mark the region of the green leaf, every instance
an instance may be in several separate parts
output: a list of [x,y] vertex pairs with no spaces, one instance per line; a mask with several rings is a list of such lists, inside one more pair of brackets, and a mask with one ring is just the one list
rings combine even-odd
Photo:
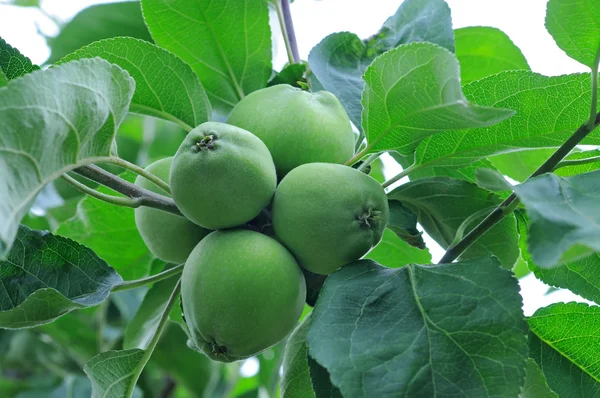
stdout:
[[551,390],[545,377],[538,365],[533,359],[529,358],[527,361],[527,373],[525,383],[518,398],[559,398],[555,392]]
[[[496,125],[484,128],[455,131],[449,131],[431,136],[423,140],[416,151],[415,163],[423,167],[439,166],[456,167],[466,165],[490,155],[513,151],[516,147],[522,149],[531,148],[558,147],[584,122],[589,118],[589,102],[591,97],[590,80],[589,74],[579,74],[549,77],[527,71],[508,71],[467,84],[463,89],[468,100],[482,105],[513,109],[517,113],[512,118]],[[582,143],[600,145],[600,135],[592,135]]]
[[194,350],[192,350],[186,345],[187,336],[181,328],[174,323],[167,326],[158,344],[151,357],[151,364],[155,364],[169,375],[174,378],[177,383],[184,386],[190,393],[189,395],[195,397],[211,397],[210,392],[217,380],[219,366],[204,355]]
[[461,79],[463,84],[508,70],[531,70],[524,56],[520,50],[503,31],[492,27],[477,26],[475,27],[467,27],[454,30],[456,50],[456,56],[459,60],[461,72]]
[[541,149],[526,150],[504,153],[489,157],[489,160],[500,173],[520,182],[524,181],[555,152],[555,148],[539,148]]
[[272,69],[271,60],[271,36],[268,6],[265,1],[246,0],[224,1],[199,0],[193,2],[182,0],[171,1],[163,0],[142,0],[142,6],[145,19],[154,39],[158,45],[176,54],[189,64],[202,82],[215,109],[226,115],[236,103],[246,95],[256,90],[266,87]]
[[444,0],[405,0],[393,16],[386,21],[378,33],[363,41],[357,35],[347,32],[335,33],[327,37],[311,50],[308,58],[311,70],[326,90],[335,94],[340,100],[355,126],[361,127],[361,120],[362,106],[360,101],[364,86],[362,78],[363,73],[375,58],[386,51],[401,45],[413,42],[432,42],[454,52],[454,44],[450,9]]
[[[395,189],[388,194],[389,199],[398,200],[418,215],[419,222],[428,234],[445,249],[449,247],[455,239],[457,232],[466,226],[466,231],[470,230],[500,203],[500,199],[491,193],[465,181],[443,177],[429,178],[412,181]],[[506,217],[475,242],[460,257],[464,259],[472,259],[485,256],[496,256],[505,268],[511,269],[519,256],[518,236],[515,217],[511,215]]]
[[93,5],[81,11],[62,29],[58,36],[50,40],[51,54],[46,63],[51,64],[56,62],[65,56],[93,42],[113,37],[126,36],[152,42],[152,39],[143,19],[139,1],[126,1],[113,3]]
[[431,262],[431,254],[425,247],[419,248],[412,246],[389,229],[386,229],[380,243],[364,257],[373,260],[381,264],[391,268],[398,268],[406,265],[412,263],[422,264]]
[[73,311],[47,324],[37,327],[36,329],[49,336],[76,360],[77,362],[82,364],[86,362],[98,353],[97,333],[93,323],[89,322],[89,318],[85,317],[82,311]]
[[127,393],[129,388],[132,390],[131,385],[135,383],[135,372],[137,368],[141,364],[144,354],[144,350],[138,349],[131,349],[120,351],[106,351],[96,356],[86,363],[83,369],[90,379],[92,383],[92,398],[117,398],[130,397]]
[[516,396],[525,378],[525,366],[527,357],[526,324],[521,310],[522,302],[517,281],[510,272],[499,267],[498,261],[492,258],[482,258],[478,260],[439,265],[410,265],[397,269],[384,268],[374,262],[363,260],[346,266],[329,276],[313,312],[312,324],[307,337],[309,354],[329,371],[333,384],[339,387],[344,397],[421,396],[425,397],[442,396],[478,397],[489,396]]
[[316,398],[313,388],[308,363],[308,349],[306,345],[306,337],[312,320],[310,313],[296,328],[289,337],[285,349],[282,367],[282,375],[280,384],[281,388],[281,398]]
[[[40,69],[38,65],[33,65],[30,59],[21,54],[17,49],[12,47],[1,38],[0,39],[0,70],[6,79],[4,80],[11,80]],[[0,86],[4,86],[1,83]]]
[[64,173],[77,167],[110,157],[115,135],[119,125],[126,115],[134,89],[134,81],[125,71],[100,59],[88,59],[71,62],[48,70],[35,72],[10,82],[6,87],[0,89],[0,204],[0,258],[9,250],[17,231],[19,221],[26,213],[35,196],[45,185]]
[[71,240],[45,232],[31,230],[21,226],[14,246],[5,261],[0,261],[1,274],[0,278],[3,288],[0,292],[0,328],[22,328],[45,324],[73,310],[97,305],[105,300],[113,286],[122,282],[121,277],[91,250]]
[[0,68],[0,88],[6,86],[8,83],[8,79],[2,70]]
[[485,168],[481,168],[476,171],[476,177],[477,185],[484,189],[494,192],[512,191],[512,185],[506,180],[502,174],[497,171],[493,169]]
[[120,38],[108,39],[93,43],[63,58],[59,63],[85,58],[101,57],[109,62],[117,65],[129,72],[136,82],[136,90],[130,107],[130,111],[157,117],[175,122],[189,131],[194,127],[209,120],[212,116],[210,103],[202,85],[195,74],[187,64],[174,55],[150,43],[138,39],[121,37]]
[[9,0],[8,3],[9,4],[17,6],[26,7],[34,7],[39,8],[40,6],[40,0]]
[[362,98],[363,111],[362,118],[362,125],[368,141],[366,152],[375,152],[385,150],[395,150],[405,156],[409,156],[423,139],[436,133],[453,129],[463,129],[493,125],[513,115],[512,110],[472,105],[463,95],[460,82],[458,61],[454,55],[446,49],[430,43],[412,43],[389,51],[377,58],[365,71],[364,78],[366,85]]
[[600,14],[600,3],[596,1],[582,0],[550,0],[547,5],[546,22],[546,27],[548,31],[553,37],[559,47],[570,57],[590,67],[593,66],[596,55],[600,50],[600,20],[598,17]]
[[555,266],[561,263],[569,263],[590,255],[595,251],[600,251],[600,216],[597,193],[600,182],[600,171],[593,172],[562,178],[552,174],[545,174],[514,187],[515,192],[525,206],[530,221],[529,230],[528,248],[534,262],[541,267],[547,268]]
[[311,325],[312,318],[310,313],[290,336],[286,345],[282,367],[281,394],[281,398],[311,398],[342,397],[338,389],[332,385],[327,371],[309,356],[306,340],[309,329]]
[[274,75],[268,82],[267,86],[271,86],[279,84],[288,84],[295,87],[301,87],[298,82],[306,83],[306,79],[304,76],[306,72],[307,67],[308,66],[304,63],[287,64],[282,70]]
[[[146,293],[141,305],[133,318],[127,325],[124,336],[123,347],[125,349],[139,348],[141,349],[145,348],[156,331],[161,317],[172,293],[176,285],[180,278],[180,275],[176,275],[165,280],[155,283]],[[176,307],[175,310],[180,310]]]
[[[425,249],[425,243],[422,237],[422,233],[417,228],[417,215],[401,203],[401,202],[394,200],[389,200],[389,207],[390,211],[387,228],[394,232],[398,237],[406,242],[410,245],[421,249]],[[415,263],[422,263],[419,261],[412,261]]]
[[[79,201],[75,214],[58,228],[57,233],[74,240],[90,248],[120,274],[126,280],[138,279],[147,276],[154,256],[148,249],[139,233],[135,223],[134,210],[128,207],[116,206],[89,196],[86,196]],[[120,177],[130,182],[135,181],[136,175],[131,172],[121,173]],[[108,194],[115,194],[109,189],[101,186],[97,191]]]
[[532,270],[537,278],[549,286],[567,289],[580,296],[593,302],[600,303],[600,254],[594,254],[579,260],[566,263],[561,263],[553,268],[543,268],[536,265],[527,249],[528,233],[527,227],[528,221],[526,216],[520,211],[516,212],[519,230],[521,254],[529,269]]
[[597,346],[599,335],[598,323],[600,319],[600,308],[595,306],[591,307],[585,303],[557,303],[538,310],[529,320],[529,326],[531,330],[530,341],[530,355],[537,363],[545,375],[549,386],[561,398],[591,397],[600,395],[600,365],[598,361]]

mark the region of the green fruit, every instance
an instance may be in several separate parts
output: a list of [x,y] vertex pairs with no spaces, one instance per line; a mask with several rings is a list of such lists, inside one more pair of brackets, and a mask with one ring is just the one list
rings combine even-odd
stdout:
[[190,331],[193,343],[208,356],[217,361],[228,362],[246,358],[257,354],[278,342],[293,330],[302,312],[306,295],[306,288],[302,273],[294,258],[285,247],[273,239],[257,232],[246,230],[214,231],[200,242],[189,257],[184,267],[182,278],[182,303],[185,319]]
[[234,107],[227,122],[250,131],[261,139],[269,149],[273,157],[280,178],[299,165],[312,162],[343,163],[352,157],[354,152],[354,134],[348,117],[338,99],[331,93],[324,91],[311,93],[286,85],[277,85],[250,93]]
[[301,166],[291,171],[281,182],[276,192],[273,202],[273,226],[276,236],[296,257],[301,266],[316,274],[327,275],[344,265],[360,258],[380,241],[388,219],[389,209],[385,191],[377,181],[365,174],[348,166],[320,163],[313,163]]
[[175,155],[170,177],[173,198],[182,213],[194,223],[209,229],[222,229],[238,226],[255,218],[269,203],[275,191],[277,180],[275,168],[271,155],[262,141],[251,133],[238,127],[216,122],[207,122],[196,127],[188,134]]
[[[191,252],[200,240],[206,236],[210,231],[203,228],[180,216],[148,207],[140,207],[135,209],[135,221],[138,230],[149,250],[158,258],[165,261],[178,264],[184,263]],[[145,169],[168,183],[173,156],[154,162]],[[144,177],[138,176],[134,184],[158,194],[167,195],[164,191]]]

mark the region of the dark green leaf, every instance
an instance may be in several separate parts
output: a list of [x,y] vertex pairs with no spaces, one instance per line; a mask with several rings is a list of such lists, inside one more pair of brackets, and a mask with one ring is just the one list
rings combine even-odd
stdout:
[[562,398],[569,398],[592,397],[600,395],[600,365],[597,351],[599,332],[600,308],[581,303],[558,303],[547,307],[539,309],[529,320],[529,325],[531,329],[530,340],[530,355],[537,363],[543,372],[550,388]]
[[339,387],[344,397],[351,397],[441,396],[479,397],[486,396],[516,396],[525,378],[525,366],[527,357],[526,324],[521,310],[522,302],[517,281],[509,271],[500,268],[497,259],[483,259],[440,265],[410,265],[397,269],[387,269],[371,261],[359,261],[343,268],[328,277],[312,315],[313,319],[307,338],[310,355],[329,371],[333,384]]
[[129,72],[136,82],[136,90],[130,107],[130,111],[161,118],[175,122],[185,127],[188,131],[211,118],[211,109],[209,101],[203,87],[198,78],[187,64],[174,55],[150,43],[134,38],[121,37],[93,43],[67,56],[59,62],[62,63],[83,58],[101,57],[111,63],[116,64]]
[[286,84],[297,87],[301,87],[298,82],[306,83],[306,79],[304,75],[308,66],[304,63],[287,64],[281,71],[275,74],[268,82],[267,86],[271,86],[279,84]]
[[[419,179],[400,186],[389,193],[388,198],[400,201],[418,215],[419,222],[430,236],[446,250],[455,240],[459,229],[466,233],[479,222],[500,203],[500,199],[491,193],[463,180],[458,180],[445,177],[426,178]],[[486,256],[495,256],[499,258],[504,268],[511,269],[519,256],[518,238],[516,221],[513,215],[506,217],[475,242],[471,247],[460,256],[464,259],[471,259]]]
[[[422,167],[440,166],[455,167],[467,165],[486,156],[512,151],[516,148],[531,148],[558,147],[584,122],[589,118],[589,103],[591,95],[589,74],[580,74],[549,77],[526,71],[507,71],[468,84],[463,87],[467,99],[477,104],[516,110],[516,115],[506,121],[490,127],[457,131],[449,131],[428,137],[418,146],[414,162]],[[599,145],[600,136],[591,134],[583,143]]]
[[[17,49],[12,47],[1,38],[0,39],[0,70],[4,75],[0,80],[11,80],[36,70],[40,69],[38,65],[33,65],[30,59],[21,54]],[[0,87],[5,85],[7,84],[0,84]]]
[[525,58],[520,50],[503,31],[492,27],[477,26],[473,27],[467,27],[455,30],[455,35],[456,55],[460,63],[461,75],[461,79],[463,84],[507,70],[518,70],[522,69],[529,70],[530,68]]
[[14,245],[5,261],[0,261],[0,279],[4,288],[0,294],[0,328],[19,328],[30,327],[47,323],[75,309],[98,305],[106,299],[112,287],[122,281],[121,277],[91,250],[71,240],[45,232],[33,231],[25,227],[21,227]]
[[143,19],[139,1],[120,2],[94,5],[84,9],[73,18],[61,31],[57,37],[50,41],[51,54],[46,63],[53,64],[65,56],[93,42],[113,37],[124,36],[132,37],[152,42],[152,39]]
[[215,109],[226,115],[236,103],[246,95],[256,90],[266,87],[272,69],[271,62],[271,36],[268,7],[266,1],[247,0],[225,1],[198,0],[192,1],[142,0],[144,16],[154,39],[158,45],[176,54],[189,64],[202,82]]
[[124,70],[101,59],[85,59],[58,66],[48,70],[36,72],[10,82],[6,87],[0,89],[0,185],[0,258],[11,246],[21,219],[26,213],[35,196],[45,185],[64,173],[79,166],[111,157],[114,138],[118,127],[125,116],[134,90],[134,81]]
[[434,43],[453,51],[454,47],[452,25],[449,6],[442,0],[405,0],[394,15],[387,20],[378,33],[363,41],[355,34],[347,32],[336,33],[327,37],[311,50],[309,57],[310,68],[324,89],[333,93],[339,98],[356,127],[360,127],[362,110],[361,99],[364,83],[361,78],[365,70],[377,56],[400,45],[415,42],[429,42]]
[[541,267],[549,268],[562,263],[570,263],[590,255],[595,251],[600,251],[600,215],[597,195],[600,184],[600,171],[593,172],[562,178],[552,174],[545,174],[514,187],[515,192],[525,206],[530,220],[529,231],[528,248],[534,262]]
[[387,228],[394,232],[398,237],[406,242],[410,245],[421,249],[425,249],[425,243],[423,240],[421,232],[417,228],[417,218],[416,214],[406,207],[400,202],[396,200],[389,200],[389,210],[390,210]]
[[366,85],[361,100],[363,107],[362,124],[368,143],[365,151],[372,152],[387,150],[395,150],[405,156],[409,156],[423,139],[442,131],[490,126],[508,118],[514,114],[513,110],[475,105],[471,104],[463,94],[460,82],[459,64],[454,54],[443,48],[430,43],[413,43],[393,49],[378,57],[365,71],[364,78]]
[[550,0],[547,5],[546,22],[546,27],[548,31],[553,37],[559,47],[570,57],[590,67],[593,66],[596,55],[600,50],[600,19],[597,18],[600,14],[600,2],[592,0]]
[[529,358],[527,361],[527,373],[525,383],[518,398],[559,398],[555,392],[551,390],[544,375],[538,365],[533,359]]
[[180,275],[176,275],[165,280],[155,283],[147,292],[143,300],[141,305],[133,318],[127,325],[125,332],[123,346],[124,349],[138,348],[145,348],[154,334],[158,326],[159,321],[167,303],[176,285],[180,278]]
[[[86,195],[77,205],[77,210],[72,218],[61,224],[57,231],[58,234],[74,240],[90,248],[120,274],[126,280],[137,279],[148,275],[153,256],[145,244],[136,227],[133,209],[126,207],[116,206]],[[136,175],[131,172],[121,173],[120,177],[130,182],[135,181]],[[115,194],[109,189],[101,186],[97,191],[108,194]]]

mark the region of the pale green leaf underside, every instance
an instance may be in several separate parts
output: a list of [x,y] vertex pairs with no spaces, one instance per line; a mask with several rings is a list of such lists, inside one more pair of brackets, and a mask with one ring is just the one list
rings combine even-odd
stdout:
[[544,375],[538,365],[533,359],[529,358],[527,361],[527,373],[525,383],[518,398],[559,398],[555,392],[551,390]]
[[546,27],[548,31],[553,37],[559,47],[570,57],[578,61],[587,66],[592,67],[597,53],[600,49],[600,2],[593,0],[550,0],[547,5],[546,22]]
[[129,72],[136,82],[136,90],[132,100],[130,110],[136,112],[169,120],[179,124],[189,130],[211,118],[211,107],[203,87],[198,78],[188,65],[176,56],[148,42],[133,38],[121,37],[101,41],[93,43],[63,58],[59,63],[63,63],[78,59],[99,57],[117,65]]
[[204,0],[193,1],[181,0],[170,1],[162,0],[142,0],[143,13],[153,38],[158,45],[172,52],[188,63],[201,80],[214,108],[222,112],[227,112],[242,98],[253,91],[265,87],[272,71],[271,58],[271,35],[267,2],[251,0],[220,1]]
[[553,174],[545,174],[514,187],[515,192],[525,206],[530,221],[529,230],[528,248],[534,262],[541,267],[552,267],[564,262],[569,263],[580,259],[600,250],[600,188],[600,171],[587,173],[565,178],[559,177]]
[[19,230],[16,241],[6,260],[0,262],[0,304],[0,328],[18,328],[31,327],[51,322],[58,317],[76,309],[97,305],[105,300],[113,286],[122,282],[121,277],[91,250],[69,239],[41,231],[34,231],[22,226]]
[[[424,167],[438,166],[457,167],[471,163],[486,156],[528,148],[559,147],[589,116],[589,102],[591,97],[590,80],[589,74],[579,74],[549,77],[527,71],[508,71],[473,82],[464,86],[463,90],[468,100],[483,105],[516,110],[516,115],[507,120],[493,126],[459,131],[448,131],[426,138],[420,143],[415,155],[415,163]],[[589,144],[600,144],[600,135],[593,134],[583,142]]]
[[125,116],[134,90],[134,81],[126,71],[101,59],[87,59],[66,64],[44,71],[35,72],[10,82],[7,86],[0,89],[0,204],[0,258],[9,249],[16,234],[19,222],[38,192],[48,183],[69,170],[110,156],[117,128]]
[[533,336],[532,343],[536,343],[531,350],[532,357],[536,360],[546,375],[549,386],[562,397],[573,397],[594,396],[600,392],[600,363],[598,359],[598,342],[600,338],[600,308],[582,303],[558,303],[539,309],[528,321]]
[[311,379],[310,370],[308,362],[308,349],[306,343],[306,339],[311,321],[310,313],[303,321],[291,334],[286,344],[283,358],[281,382],[280,381],[282,398],[316,398]]
[[454,33],[455,34],[456,56],[460,63],[462,85],[506,70],[529,70],[530,68],[524,56],[520,50],[503,31],[493,27],[475,26],[456,29]]
[[131,350],[113,351],[104,352],[94,357],[86,363],[83,369],[90,379],[92,383],[92,398],[128,398],[127,391],[133,391],[132,385],[138,381],[134,377],[137,366],[138,368],[144,355],[144,350],[138,349],[129,349]]
[[518,283],[509,271],[501,269],[496,259],[483,259],[440,265],[410,265],[397,269],[384,268],[372,261],[364,260],[344,267],[328,277],[312,315],[313,319],[308,335],[309,354],[329,371],[333,384],[339,387],[344,397],[442,397],[449,396],[472,397],[516,396],[524,380],[527,355],[526,324],[522,314]]
[[462,93],[459,65],[455,55],[443,48],[430,43],[412,43],[395,48],[378,57],[365,71],[364,78],[366,84],[362,99],[363,110],[362,123],[367,138],[369,151],[388,150],[395,150],[405,156],[409,156],[424,138],[449,129],[462,129],[489,126],[508,118],[515,113],[511,110],[488,107],[471,104]]

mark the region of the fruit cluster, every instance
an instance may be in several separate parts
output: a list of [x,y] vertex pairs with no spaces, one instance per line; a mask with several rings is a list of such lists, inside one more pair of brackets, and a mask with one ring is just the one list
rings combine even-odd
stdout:
[[[306,285],[301,267],[315,274],[326,275],[364,255],[380,241],[389,213],[386,195],[379,183],[359,170],[340,164],[352,157],[354,150],[354,135],[349,119],[336,97],[327,92],[309,93],[284,84],[253,92],[235,106],[227,123],[207,122],[193,129],[187,136],[173,158],[163,159],[148,166],[147,170],[170,184],[174,200],[184,217],[150,208],[135,209],[136,223],[145,242],[154,255],[168,262],[185,263],[182,278],[182,307],[193,345],[217,361],[233,361],[252,356],[275,344],[291,332],[301,315],[306,297]],[[160,189],[140,176],[135,184],[161,194]]]

